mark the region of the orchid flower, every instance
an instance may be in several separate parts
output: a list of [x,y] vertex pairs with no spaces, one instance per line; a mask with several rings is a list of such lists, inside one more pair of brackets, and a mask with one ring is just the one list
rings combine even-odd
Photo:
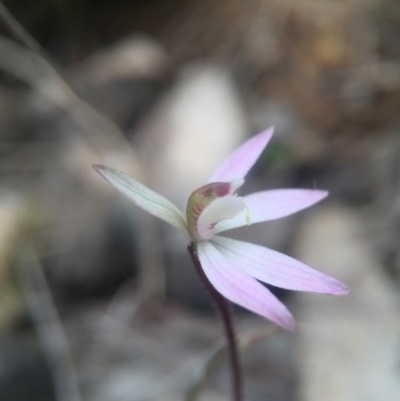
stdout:
[[293,331],[296,325],[293,316],[283,304],[263,285],[258,281],[286,289],[340,295],[348,293],[348,289],[343,283],[308,266],[290,257],[265,247],[224,237],[219,234],[231,229],[247,225],[282,218],[306,208],[324,199],[328,193],[321,190],[297,189],[283,189],[263,191],[241,197],[236,195],[236,191],[244,182],[244,178],[257,160],[273,135],[273,127],[248,140],[232,153],[216,170],[205,185],[194,191],[189,198],[187,205],[186,216],[174,205],[164,197],[146,187],[128,175],[114,168],[99,165],[93,166],[103,177],[138,206],[182,231],[196,246],[197,255],[206,276],[217,291],[229,300],[272,321],[283,328]]

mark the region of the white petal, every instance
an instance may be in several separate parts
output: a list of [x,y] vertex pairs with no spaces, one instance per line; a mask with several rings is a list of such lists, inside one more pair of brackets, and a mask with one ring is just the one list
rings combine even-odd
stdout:
[[116,169],[101,165],[95,165],[94,168],[110,183],[123,194],[131,200],[138,206],[155,216],[167,222],[189,235],[186,220],[184,216],[175,205],[165,198],[157,193],[151,190],[128,175]]
[[272,321],[286,329],[293,331],[295,328],[295,322],[292,315],[282,303],[265,287],[250,276],[238,269],[220,253],[210,241],[198,243],[197,252],[202,268],[213,286],[225,297],[231,301],[247,309]]
[[215,236],[212,241],[216,247],[232,264],[240,269],[244,272],[259,280],[277,287],[293,290],[306,291],[331,294],[336,295],[343,295],[349,292],[348,288],[339,281],[312,268],[288,256],[267,248],[257,245],[217,236]]
[[201,238],[206,239],[210,239],[214,234],[214,228],[216,224],[222,220],[229,219],[234,217],[245,209],[246,206],[242,199],[236,196],[229,195],[213,200],[201,213],[197,222],[197,230]]
[[248,225],[248,217],[251,224],[282,218],[311,206],[323,199],[328,195],[328,191],[300,189],[279,189],[259,192],[244,196],[243,199],[247,206],[248,214],[240,214],[236,217],[230,220],[220,222],[215,228],[215,233],[221,232],[238,227]]

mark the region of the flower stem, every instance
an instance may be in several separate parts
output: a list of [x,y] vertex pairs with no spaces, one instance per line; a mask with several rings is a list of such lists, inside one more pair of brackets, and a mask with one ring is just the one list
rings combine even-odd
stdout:
[[232,379],[233,401],[242,401],[242,378],[237,343],[235,338],[233,322],[230,306],[228,302],[214,287],[208,279],[203,270],[197,255],[195,248],[195,244],[193,242],[188,246],[188,250],[198,275],[203,284],[215,303],[221,315],[227,341],[227,346],[232,373]]

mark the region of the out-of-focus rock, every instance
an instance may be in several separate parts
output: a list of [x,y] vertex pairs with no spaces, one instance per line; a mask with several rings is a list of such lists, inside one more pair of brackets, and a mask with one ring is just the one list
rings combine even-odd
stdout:
[[[133,36],[93,56],[78,67],[72,75],[72,81],[80,83],[78,91],[104,111],[103,117],[76,98],[60,81],[51,75],[46,80],[46,74],[34,84],[43,89],[24,96],[18,115],[32,137],[51,138],[51,152],[43,152],[38,158],[45,166],[40,177],[35,176],[27,193],[41,203],[52,223],[48,243],[46,262],[52,282],[79,294],[102,293],[111,290],[134,272],[135,259],[142,265],[157,265],[156,257],[145,258],[143,254],[156,255],[158,251],[155,244],[151,251],[142,251],[143,243],[138,244],[152,229],[143,216],[117,194],[92,168],[92,164],[100,163],[119,168],[143,181],[142,173],[128,141],[104,115],[110,115],[118,126],[128,127],[137,125],[162,89],[169,71],[168,56],[156,42],[143,36]],[[60,114],[57,106],[65,112]],[[44,92],[49,98],[42,98]]]
[[132,35],[99,53],[92,56],[81,65],[78,76],[79,81],[84,83],[87,89],[85,94],[94,105],[114,120],[118,124],[126,129],[137,124],[154,103],[160,94],[171,72],[169,58],[162,46],[157,42],[149,37],[142,35]]
[[311,215],[301,228],[297,243],[297,257],[306,263],[343,281],[350,287],[352,293],[343,297],[333,297],[314,294],[298,294],[297,310],[302,317],[298,340],[298,363],[300,382],[300,399],[310,401],[357,401],[367,400],[376,401],[397,399],[400,392],[400,379],[398,375],[398,340],[400,333],[400,319],[398,314],[399,300],[398,292],[393,283],[386,275],[383,268],[376,259],[364,237],[362,229],[361,216],[357,216],[354,211],[340,207],[327,207],[319,212]]
[[372,164],[373,162],[373,179],[371,184],[372,190],[377,200],[371,206],[371,212],[369,221],[371,240],[381,259],[387,269],[389,274],[394,275],[397,285],[400,286],[400,249],[399,245],[400,231],[400,171],[399,166],[400,144],[400,124],[397,124],[386,138],[375,145]]
[[2,365],[0,383],[0,399],[14,401],[42,401],[44,400],[51,401],[55,400],[54,391],[54,383],[52,382],[51,369],[46,359],[35,338],[31,335],[14,334],[11,338],[0,340],[0,359]]
[[[104,318],[102,308],[92,302],[90,308],[80,310],[70,316],[66,323],[66,330],[73,345],[77,369],[80,374],[83,399],[90,401],[164,401],[183,400],[186,393],[202,378],[207,378],[201,387],[196,400],[203,401],[222,401],[231,399],[231,370],[224,356],[219,362],[213,358],[225,341],[219,319],[205,315],[194,314],[167,303],[162,304],[153,302],[146,305],[135,317],[135,321],[127,326],[125,321],[106,327],[100,325]],[[245,378],[245,400],[256,401],[268,399],[283,401],[293,400],[295,380],[293,365],[293,335],[273,328],[263,318],[253,315],[238,315],[236,321],[237,332],[243,346],[240,350]],[[113,337],[113,333],[121,330],[125,332],[121,342],[111,344],[108,339]],[[102,326],[103,336],[96,335]]]
[[183,209],[190,194],[194,189],[204,184],[213,170],[235,147],[241,143],[246,133],[246,124],[243,109],[233,83],[228,74],[220,68],[207,65],[197,65],[190,67],[186,67],[178,76],[176,84],[164,98],[160,105],[147,119],[139,131],[140,141],[138,145],[144,157],[143,163],[149,176],[153,188],[162,193]]
[[84,62],[81,69],[83,76],[87,77],[89,81],[94,81],[99,83],[111,81],[116,78],[131,77],[155,78],[164,76],[169,66],[169,59],[164,49],[154,40],[144,35],[132,35],[122,40],[112,47],[92,56]]
[[[138,122],[153,104],[164,87],[171,71],[169,58],[163,48],[155,40],[143,35],[133,35],[97,53],[85,60],[70,74],[73,87],[81,96],[106,115],[110,117],[117,125],[126,129]],[[94,119],[92,113],[79,105],[71,91],[50,72],[46,74],[42,70],[40,78],[31,76],[29,84],[33,84],[38,90],[31,93],[27,97],[20,112],[22,117],[42,124],[51,118],[59,124],[64,121],[59,114],[59,109],[66,111],[68,117],[86,123],[86,130],[90,129],[90,120]],[[98,131],[107,128],[99,126]],[[97,125],[92,121],[92,125]]]
[[[184,213],[187,200],[193,190],[205,184],[212,172],[224,158],[243,141],[246,131],[246,124],[242,107],[230,77],[221,69],[206,65],[198,65],[185,68],[179,76],[176,84],[163,100],[155,112],[150,115],[137,134],[139,136],[136,147],[147,175],[149,186],[175,203]],[[165,227],[163,242],[170,259],[169,273],[170,291],[180,297],[194,299],[200,297],[200,287],[186,252],[187,241],[175,228]]]
[[[77,356],[78,369],[82,369],[82,383],[85,399],[102,401],[133,400],[141,401],[181,399],[185,391],[205,362],[206,358],[219,343],[220,333],[219,327],[213,319],[188,314],[181,309],[159,304],[136,316],[135,322],[127,327],[127,334],[119,345],[104,344],[102,340],[108,336],[106,332],[102,338],[96,337],[96,344],[88,333],[94,333],[99,326],[97,324],[103,316],[85,312],[75,316],[73,324],[69,327],[72,337],[79,339],[81,350]],[[113,331],[122,329],[117,325],[109,329]]]
[[314,132],[311,127],[306,124],[302,117],[291,104],[274,97],[265,101],[260,99],[253,108],[253,119],[256,126],[261,130],[270,125],[276,126],[276,132],[273,144],[279,142],[287,148],[287,159],[286,163],[291,166],[295,163],[310,163],[321,158],[327,148],[327,141],[319,135]]
[[[115,195],[108,190],[107,185],[102,192],[99,183],[97,187],[88,185],[88,181],[83,177],[75,176],[71,170],[61,168],[55,172],[49,170],[36,189],[38,197],[49,196],[42,202],[46,207],[46,213],[51,224],[48,233],[45,262],[51,283],[57,290],[58,295],[63,294],[74,297],[106,294],[115,290],[120,284],[135,272],[135,234],[126,215],[128,211],[124,203],[119,199],[114,203]],[[95,178],[96,173],[88,162],[87,167],[87,174],[92,173]]]

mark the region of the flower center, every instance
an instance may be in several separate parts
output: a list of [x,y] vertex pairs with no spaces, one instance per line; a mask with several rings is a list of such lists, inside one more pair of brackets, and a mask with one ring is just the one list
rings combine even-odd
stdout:
[[244,180],[242,179],[227,183],[225,182],[219,182],[208,184],[194,191],[189,198],[187,205],[187,220],[190,233],[195,240],[206,240],[211,238],[214,234],[214,228],[220,221],[232,218],[236,216],[246,208],[245,202],[239,197],[232,194],[243,184]]

